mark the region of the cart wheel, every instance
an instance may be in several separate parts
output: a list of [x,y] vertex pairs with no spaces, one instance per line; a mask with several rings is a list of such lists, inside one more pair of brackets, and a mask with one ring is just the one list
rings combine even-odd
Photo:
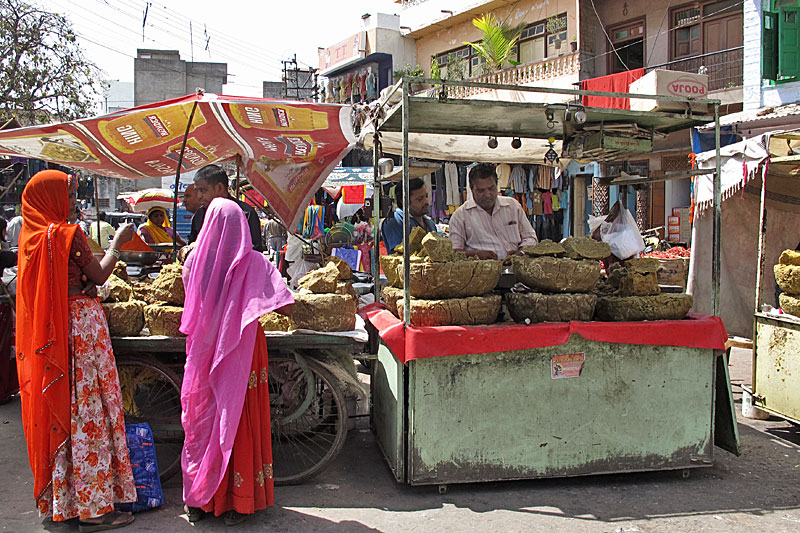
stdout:
[[691,470],[689,469],[683,469],[681,472],[681,477],[684,479],[688,479],[691,475]]
[[343,395],[335,379],[326,369],[314,361],[297,354],[296,358],[278,357],[270,358],[268,380],[269,384],[274,474],[275,484],[298,484],[316,475],[339,454],[344,443],[347,431],[347,412]]
[[439,485],[438,486],[438,491],[440,495],[442,495],[447,494],[448,490],[448,485],[446,484],[441,484]]
[[165,481],[175,475],[180,470],[180,458],[184,437],[183,429],[181,424],[180,379],[169,367],[150,357],[121,355],[117,360],[117,364],[126,423],[148,422],[153,434],[161,480]]

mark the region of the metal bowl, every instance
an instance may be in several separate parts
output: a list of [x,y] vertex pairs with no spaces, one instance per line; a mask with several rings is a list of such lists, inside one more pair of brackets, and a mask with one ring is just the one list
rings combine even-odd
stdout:
[[140,251],[120,250],[120,259],[130,265],[151,265],[155,263],[159,257],[161,253],[146,251]]

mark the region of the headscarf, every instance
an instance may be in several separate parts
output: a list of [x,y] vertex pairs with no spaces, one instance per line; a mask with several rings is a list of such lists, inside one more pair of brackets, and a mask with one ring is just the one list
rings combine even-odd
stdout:
[[240,207],[227,198],[216,198],[210,204],[195,248],[184,266],[183,278],[186,296],[180,331],[188,335],[186,346],[187,356],[181,392],[182,420],[185,436],[181,460],[183,472],[183,498],[186,505],[200,507],[210,501],[220,484],[227,468],[243,407],[257,334],[260,330],[257,320],[263,314],[292,303],[293,298],[279,273],[263,254],[253,250],[248,223]]
[[68,263],[70,246],[79,226],[67,223],[72,176],[57,170],[45,170],[36,174],[25,187],[22,197],[23,226],[20,234],[18,264],[16,346],[18,354],[17,362],[22,408],[22,416],[31,467],[34,475],[34,496],[39,499],[52,480],[52,462],[57,452],[67,443],[70,434],[69,335],[68,286]]
[[[170,228],[169,217],[165,208],[158,206],[154,206],[147,211],[147,222],[141,225],[139,229],[140,236],[143,228],[147,229],[155,244],[167,243],[172,244],[174,239],[166,232],[164,228]],[[164,226],[155,225],[150,218],[151,214],[156,211],[160,211],[164,213]]]

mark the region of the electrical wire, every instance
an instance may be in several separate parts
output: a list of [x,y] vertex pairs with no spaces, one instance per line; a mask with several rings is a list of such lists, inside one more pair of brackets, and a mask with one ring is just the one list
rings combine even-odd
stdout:
[[626,70],[630,70],[618,52],[614,44],[606,30],[604,25],[594,4],[594,0],[590,0],[592,6],[595,14],[603,32],[612,48],[613,51],[616,55],[620,62]]

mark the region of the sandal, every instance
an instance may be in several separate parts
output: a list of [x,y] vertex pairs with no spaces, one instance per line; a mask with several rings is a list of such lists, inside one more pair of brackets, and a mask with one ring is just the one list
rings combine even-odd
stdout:
[[224,516],[224,522],[226,526],[234,526],[239,524],[247,520],[251,515],[239,513],[235,511],[227,511]]
[[196,507],[184,506],[184,510],[187,515],[188,521],[192,523],[198,522],[204,518],[206,514],[202,508]]
[[[131,513],[116,511],[112,511],[112,512],[102,515],[102,520],[96,523],[92,522],[79,521],[79,533],[88,533],[108,530],[120,528],[128,525],[134,521],[134,517]],[[121,521],[117,520],[124,519]]]

